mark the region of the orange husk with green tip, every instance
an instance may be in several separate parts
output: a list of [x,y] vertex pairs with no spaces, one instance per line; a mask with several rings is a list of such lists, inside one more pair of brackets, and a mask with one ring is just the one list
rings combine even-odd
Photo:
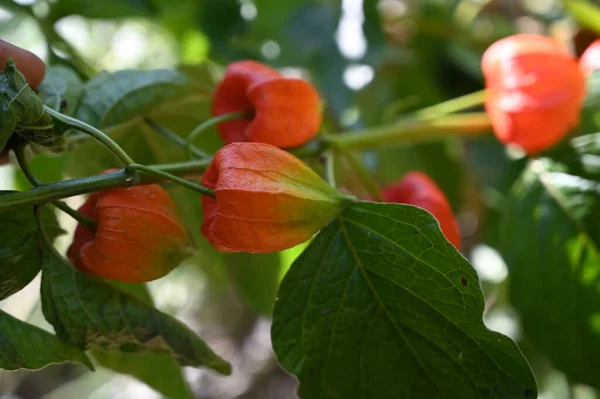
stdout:
[[307,165],[287,152],[271,145],[260,143],[233,143],[218,151],[202,179],[203,184],[215,191],[216,199],[203,196],[204,221],[202,227],[202,233],[217,250],[224,252],[239,252],[262,253],[274,252],[286,249],[306,241],[332,220],[352,199],[331,187]]

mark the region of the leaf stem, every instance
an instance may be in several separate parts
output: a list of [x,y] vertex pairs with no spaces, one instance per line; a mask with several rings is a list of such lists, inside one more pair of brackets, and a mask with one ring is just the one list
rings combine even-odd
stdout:
[[420,121],[428,120],[478,106],[482,105],[485,99],[486,94],[486,90],[485,89],[465,95],[427,107],[415,112],[412,116]]
[[325,174],[327,182],[329,183],[331,187],[336,188],[335,169],[335,151],[329,150],[324,153],[325,161]]
[[377,185],[372,178],[369,172],[347,148],[334,144],[332,146],[333,150],[339,152],[340,154],[348,163],[356,173],[365,188],[372,197],[379,202],[383,202],[384,200],[380,191]]
[[183,149],[200,158],[206,158],[211,156],[193,145],[188,146],[187,141],[176,133],[148,118],[144,118],[144,122],[153,130]]
[[[68,180],[45,184],[23,192],[11,193],[0,196],[0,210],[19,205],[40,205],[57,200],[74,196],[102,190],[139,185],[160,183],[165,178],[154,175],[141,175],[138,179],[134,180],[124,169],[119,171],[88,177]],[[210,160],[201,160],[186,162],[151,166],[152,169],[157,170],[164,171],[170,174],[185,176],[197,175],[207,168]]]
[[98,129],[80,120],[70,117],[59,112],[44,104],[44,109],[55,119],[69,127],[78,130],[91,136],[100,142],[106,147],[119,159],[126,165],[132,164],[134,162],[124,150],[110,137]]
[[430,120],[403,120],[396,123],[362,130],[355,133],[341,134],[329,134],[322,136],[323,143],[333,145],[342,146],[348,149],[358,149],[384,147],[394,144],[403,144],[445,139],[452,137],[474,137],[489,132],[492,128],[489,118],[483,111],[476,113],[467,113],[447,116]]
[[237,111],[234,112],[223,114],[209,119],[205,121],[192,130],[192,132],[187,136],[186,141],[186,146],[188,158],[193,158],[193,154],[194,142],[197,137],[207,129],[220,123],[226,121],[238,119],[249,116],[249,111]]
[[[25,157],[25,143],[20,143],[15,149],[15,154],[20,168],[27,179],[33,187],[38,187],[44,185],[33,173]],[[97,231],[97,222],[93,219],[85,215],[84,215],[73,209],[65,203],[58,200],[52,201],[52,203],[55,207],[61,210],[70,216],[78,222],[84,225],[92,231]]]
[[156,169],[155,168],[138,164],[129,164],[126,169],[128,171],[139,171],[164,178],[172,181],[187,188],[198,192],[203,195],[209,196],[215,199],[215,195],[213,190],[203,186],[183,179],[162,170]]
[[63,257],[57,250],[54,246],[52,241],[49,236],[44,225],[40,211],[41,206],[38,205],[33,207],[34,216],[36,220],[37,229],[42,241],[47,248],[53,256],[62,261],[64,261]]

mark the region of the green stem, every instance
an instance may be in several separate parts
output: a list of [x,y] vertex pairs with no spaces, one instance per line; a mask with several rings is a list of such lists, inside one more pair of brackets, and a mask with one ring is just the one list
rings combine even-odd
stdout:
[[58,201],[52,201],[53,205],[74,219],[79,223],[83,225],[92,231],[97,231],[98,227],[97,221],[77,211],[69,206],[65,203],[57,200]]
[[215,194],[213,190],[203,186],[183,179],[162,170],[151,167],[138,164],[132,164],[127,166],[127,170],[134,171],[139,171],[161,177],[165,179],[170,180],[192,190],[196,191],[203,195],[209,196],[215,199]]
[[64,261],[63,256],[58,252],[48,234],[45,227],[40,210],[40,206],[34,206],[34,216],[36,220],[37,229],[38,233],[44,244],[53,256],[54,256],[59,260]]
[[[142,175],[139,179],[134,181],[128,173],[124,170],[114,172],[90,177],[74,179],[46,184],[23,192],[11,193],[0,196],[0,210],[7,209],[14,206],[21,205],[39,205],[61,199],[102,190],[140,185],[160,183],[164,178],[151,175]],[[152,169],[164,171],[172,174],[184,176],[195,176],[201,173],[209,165],[209,160],[202,160],[153,166]]]
[[427,120],[435,118],[471,108],[482,105],[485,99],[486,93],[485,89],[436,104],[417,111],[413,114],[414,118],[421,120]]
[[[25,144],[21,143],[15,148],[15,154],[19,165],[24,175],[33,187],[38,187],[43,185],[44,183],[37,178],[32,171],[25,157]],[[55,207],[61,210],[73,218],[78,222],[86,226],[91,230],[96,231],[97,229],[97,224],[95,220],[74,210],[65,203],[57,200],[51,202]]]
[[[153,130],[172,142],[185,150],[188,150],[188,144],[186,140],[174,132],[148,118],[144,118],[145,123]],[[192,154],[200,158],[206,158],[211,156],[195,146],[191,145],[189,148]]]
[[485,112],[479,113],[468,113],[448,116],[431,120],[406,120],[390,124],[346,134],[332,134],[321,137],[326,144],[342,146],[348,149],[358,149],[384,147],[394,144],[402,144],[446,139],[450,137],[468,137],[479,136],[490,131],[492,127],[489,118]]
[[134,162],[124,150],[113,140],[107,135],[98,129],[86,123],[74,118],[72,118],[57,111],[48,106],[44,105],[45,110],[55,119],[69,127],[78,130],[91,136],[102,143],[106,147],[119,159],[126,165],[132,164]]
[[324,154],[325,158],[325,173],[327,182],[329,183],[331,187],[336,188],[335,169],[335,151],[329,150]]
[[193,155],[194,142],[197,137],[207,129],[220,123],[226,121],[238,119],[246,117],[249,115],[248,111],[237,111],[235,112],[227,113],[209,119],[202,123],[192,130],[192,131],[187,137],[186,142],[186,146],[188,157],[191,159]]
[[356,158],[348,149],[342,146],[337,145],[333,145],[333,150],[339,152],[342,157],[344,157],[349,164],[355,172],[363,184],[368,193],[376,200],[382,203],[384,200],[378,187],[371,177],[368,171]]

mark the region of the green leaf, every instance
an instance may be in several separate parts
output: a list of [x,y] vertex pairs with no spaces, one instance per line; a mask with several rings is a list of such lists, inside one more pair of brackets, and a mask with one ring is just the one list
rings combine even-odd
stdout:
[[[19,206],[6,210],[0,211],[0,300],[4,299],[19,291],[31,282],[41,269],[42,259],[42,252],[32,206]],[[53,213],[47,212],[43,216],[52,233],[53,239],[61,231]],[[0,190],[0,196],[10,192]]]
[[194,396],[183,377],[182,370],[178,365],[174,359],[165,354],[145,353],[126,353],[113,351],[109,352],[99,350],[92,350],[93,358],[101,365],[114,371],[132,376],[169,398],[184,399],[193,399]]
[[582,109],[580,125],[578,129],[584,133],[595,133],[600,127],[600,70],[596,70],[586,77],[586,98]]
[[101,73],[86,83],[84,94],[75,115],[79,119],[99,128],[107,128],[155,113],[161,105],[176,110],[185,101],[190,101],[190,95],[206,98],[204,89],[194,93],[193,83],[184,75],[178,71],[165,69],[158,69],[153,71],[130,70],[122,70],[112,73]]
[[59,111],[64,114],[71,115],[74,111],[83,92],[83,84],[76,72],[67,67],[58,65],[49,67],[46,72],[45,78],[40,86],[38,95],[43,103],[54,109]]
[[523,329],[530,343],[551,360],[554,367],[568,375],[570,381],[584,383],[600,389],[596,371],[600,366],[600,294],[597,283],[600,272],[600,224],[600,175],[597,161],[600,154],[600,134],[574,138],[573,143],[576,157],[563,155],[559,161],[546,158],[532,161],[517,182],[507,199],[502,221],[500,248],[510,270],[510,299],[520,314]]
[[12,119],[5,107],[7,102],[11,110],[15,120],[13,132],[18,134],[37,145],[56,152],[62,150],[64,143],[62,136],[63,131],[55,128],[52,118],[44,109],[43,104],[26,82],[24,76],[17,70],[13,61],[9,59],[6,64],[4,71],[0,72],[0,98],[2,98],[0,109],[3,115],[3,125],[0,134],[1,140],[5,141],[9,127],[13,124]]
[[282,261],[279,253],[263,254],[234,253],[226,255],[225,260],[230,279],[234,286],[241,296],[250,306],[254,310],[264,315],[271,316],[279,284]]
[[[108,352],[98,349],[92,349],[92,355],[94,360],[104,367],[120,373],[133,376],[167,397],[172,398],[186,398],[193,399],[193,395],[183,376],[182,370],[175,360],[167,355],[151,353],[128,353],[116,351]],[[133,284],[106,280],[111,284],[128,293],[152,307],[153,301],[146,284]]]
[[80,15],[87,18],[110,19],[132,17],[149,17],[153,15],[153,9],[152,2],[148,0],[104,0],[100,2],[93,0],[57,0],[52,6],[52,20],[57,20],[60,18],[71,15]]
[[55,328],[57,334],[62,340],[87,350],[96,348],[108,351],[117,350],[130,353],[152,353],[167,354],[176,360],[181,366],[202,366],[210,368],[222,374],[230,374],[230,365],[216,355],[199,337],[183,324],[172,317],[125,293],[90,276],[77,272],[62,260],[48,254],[44,256],[41,291],[42,295],[42,309],[45,317]]
[[84,353],[75,347],[61,342],[57,337],[37,327],[19,320],[0,310],[0,369],[9,370],[28,369],[32,370],[39,369],[51,364],[67,362],[67,361],[80,363],[85,365],[93,371],[93,365]]
[[487,330],[482,321],[484,302],[477,275],[469,264],[443,236],[435,219],[426,211],[409,205],[366,203],[357,203],[347,208],[339,218],[322,231],[292,266],[282,283],[275,308],[272,332],[274,348],[281,364],[300,379],[299,396],[303,398],[479,398],[536,398],[536,383],[527,362],[515,344],[506,336]]
[[0,151],[4,150],[15,129],[17,122],[14,112],[11,108],[8,99],[3,96],[0,96]]

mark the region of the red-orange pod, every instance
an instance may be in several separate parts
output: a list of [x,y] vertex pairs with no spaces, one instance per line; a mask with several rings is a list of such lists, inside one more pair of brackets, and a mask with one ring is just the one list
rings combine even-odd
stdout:
[[431,213],[438,220],[441,229],[446,238],[459,250],[462,243],[458,224],[447,199],[442,191],[433,180],[423,173],[414,171],[407,173],[400,181],[390,185],[382,190],[382,195],[386,202],[399,203],[414,205],[424,209]]
[[488,48],[482,57],[482,69],[487,90],[485,102],[485,108],[490,118],[495,134],[502,143],[518,145],[529,154],[535,154],[552,146],[561,140],[579,121],[580,113],[585,95],[585,78],[575,58],[559,43],[552,38],[529,34],[517,34],[497,41]]
[[284,148],[291,148],[299,146],[307,142],[315,136],[320,126],[322,117],[320,97],[314,88],[302,79],[285,79],[275,70],[263,64],[253,61],[239,61],[229,65],[222,80],[218,85],[213,96],[212,113],[214,117],[231,112],[248,111],[247,117],[219,123],[217,127],[221,137],[225,143],[242,142],[262,142]]
[[79,210],[83,214],[97,221],[98,227],[96,233],[81,224],[77,226],[72,244],[67,253],[68,257],[80,271],[108,279],[125,282],[145,282],[157,279],[167,274],[183,260],[183,251],[188,242],[188,235],[179,220],[174,203],[165,190],[157,185],[149,185],[116,189],[93,193]]
[[26,50],[22,49],[0,39],[0,71],[3,71],[8,58],[14,61],[17,68],[24,76],[26,81],[33,90],[36,90],[43,80],[45,75],[45,70],[46,70],[44,62],[34,54]]
[[215,155],[202,180],[203,185],[214,189],[216,199],[206,196],[202,197],[204,219],[201,232],[216,249],[223,252],[237,252],[264,253],[280,251],[304,242],[332,220],[350,199],[343,194],[332,188],[304,163],[287,152],[274,146],[262,143],[233,143],[222,148]]
[[581,69],[585,75],[591,74],[591,73],[600,68],[600,39],[597,39],[588,46],[581,56],[579,60],[579,64]]

